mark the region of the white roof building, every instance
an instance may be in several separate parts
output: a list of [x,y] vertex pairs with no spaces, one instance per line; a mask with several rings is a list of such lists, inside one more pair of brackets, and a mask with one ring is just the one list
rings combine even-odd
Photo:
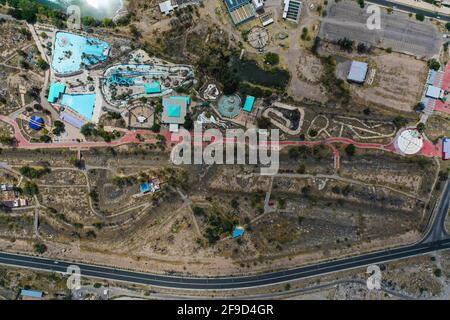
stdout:
[[349,73],[348,72],[347,80],[358,83],[364,83],[368,70],[368,64],[364,62],[356,61],[352,61]]
[[178,7],[178,4],[174,3],[173,4],[171,0],[169,0],[159,3],[159,7],[162,14],[167,15],[169,15],[174,9]]
[[432,98],[435,99],[440,99],[442,94],[442,92],[441,88],[435,86],[429,85],[426,92],[426,97]]
[[264,6],[264,1],[262,0],[252,0],[252,2],[255,8],[255,10],[259,10],[263,8]]

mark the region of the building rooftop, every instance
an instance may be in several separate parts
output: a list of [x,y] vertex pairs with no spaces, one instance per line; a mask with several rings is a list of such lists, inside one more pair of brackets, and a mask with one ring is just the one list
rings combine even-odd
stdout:
[[163,98],[162,102],[163,106],[163,112],[161,122],[167,124],[180,124],[184,123],[187,111],[187,107],[190,102],[190,98],[186,96],[174,96],[172,97],[167,97]]
[[179,117],[181,113],[181,106],[179,105],[169,105],[167,108],[167,115],[170,117]]
[[53,103],[55,103],[58,99],[60,96],[60,94],[64,93],[66,88],[64,83],[52,83],[50,86],[50,88],[48,98],[48,102]]
[[43,292],[41,291],[34,290],[30,290],[22,289],[20,295],[25,297],[42,298],[43,296]]
[[449,160],[450,158],[450,139],[448,138],[444,138],[442,141],[443,159],[445,160]]
[[245,229],[242,227],[238,227],[240,226],[236,227],[233,231],[233,233],[232,238],[236,238],[241,236],[245,233]]
[[244,105],[243,110],[250,113],[252,110],[255,99],[255,97],[251,96],[247,96]]
[[145,183],[141,183],[140,186],[140,192],[142,193],[146,193],[150,191],[150,186],[148,182],[143,182]]
[[365,80],[368,69],[368,64],[363,62],[357,61],[352,61],[349,73],[347,77],[347,80],[359,83],[363,83]]
[[430,85],[429,85],[426,92],[426,96],[431,98],[438,99],[441,97],[441,92],[442,92],[441,88]]
[[250,2],[247,0],[225,0],[225,3],[229,12],[230,12],[242,6],[243,6]]
[[283,14],[282,15],[283,19],[292,20],[290,21],[298,22],[298,19],[300,15],[301,7],[301,2],[297,0],[284,0]]
[[169,0],[159,3],[159,7],[162,14],[168,15],[170,12],[174,10],[174,6],[172,4],[170,0]]
[[153,82],[146,84],[144,84],[145,92],[146,94],[161,93],[161,86],[159,82],[157,81],[153,81]]

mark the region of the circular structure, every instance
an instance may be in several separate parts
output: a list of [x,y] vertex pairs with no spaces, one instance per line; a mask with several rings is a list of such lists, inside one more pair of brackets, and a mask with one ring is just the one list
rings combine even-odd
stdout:
[[232,95],[224,95],[219,98],[218,105],[218,110],[220,114],[224,117],[229,118],[233,118],[239,115],[240,111],[241,103],[241,99],[238,95],[234,94]]
[[44,126],[44,121],[41,117],[34,115],[33,115],[29,121],[29,127],[32,129],[37,131],[43,128]]
[[399,151],[405,154],[411,155],[418,153],[422,149],[423,145],[423,138],[419,132],[415,129],[406,129],[400,133],[396,140],[396,145]]
[[258,49],[264,48],[267,44],[269,39],[269,35],[267,30],[265,28],[259,27],[258,26],[251,29],[248,35],[247,40],[252,47]]

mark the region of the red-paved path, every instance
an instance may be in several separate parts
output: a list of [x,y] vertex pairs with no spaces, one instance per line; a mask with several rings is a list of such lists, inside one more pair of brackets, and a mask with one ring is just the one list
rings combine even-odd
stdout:
[[[349,138],[335,137],[330,137],[326,139],[314,141],[280,141],[273,144],[276,145],[284,146],[295,145],[305,145],[309,146],[322,144],[330,146],[334,151],[338,153],[338,161],[337,165],[339,166],[339,153],[333,144],[340,143],[345,145],[352,144],[356,147],[362,149],[375,149],[400,154],[396,148],[393,141],[386,145],[375,143],[369,143],[357,142]],[[442,147],[441,140],[435,145],[423,135],[423,147],[419,154],[428,157],[438,157],[442,156]],[[163,134],[168,142],[169,141],[175,143],[182,140],[182,136],[174,134],[172,138],[171,132],[164,132]],[[231,139],[223,138],[222,142],[233,142],[237,139]],[[270,144],[270,141],[267,142],[261,141],[260,144]]]
[[[450,62],[446,65],[445,70],[444,77],[442,83],[441,88],[446,91],[450,91]],[[437,100],[435,104],[435,110],[438,111],[450,114],[450,101],[444,102],[440,100]]]
[[[17,141],[17,148],[33,149],[37,149],[68,148],[81,148],[102,147],[117,146],[130,143],[142,143],[136,136],[138,134],[144,135],[150,133],[145,130],[138,130],[125,134],[121,139],[110,142],[72,142],[50,143],[31,143],[25,139],[20,130],[17,122],[5,116],[0,115],[0,120],[5,122],[11,125],[14,129],[15,134],[15,138]],[[148,143],[153,143],[157,142],[156,138],[151,140],[148,139],[143,142]]]
[[[15,138],[17,141],[17,148],[32,149],[72,148],[81,148],[104,147],[118,146],[130,143],[156,143],[159,139],[147,139],[141,142],[136,136],[137,134],[146,135],[150,133],[145,130],[138,130],[125,134],[121,139],[110,142],[74,142],[52,143],[29,143],[22,134],[16,121],[6,116],[0,115],[0,120],[9,124],[14,128]],[[339,151],[333,144],[337,143],[346,144],[352,144],[361,149],[375,149],[398,153],[393,143],[386,145],[375,143],[365,143],[353,141],[351,138],[331,137],[326,139],[317,141],[279,141],[277,144],[281,146],[298,145],[307,145],[307,146],[324,144],[330,146],[334,152],[336,163],[336,169],[339,169]],[[429,157],[438,157],[442,155],[441,142],[434,145],[424,137],[424,145],[420,154]],[[178,141],[183,138],[176,135],[172,136],[171,132],[165,131],[161,133],[165,138],[168,143],[173,143]],[[226,138],[221,141],[227,142]]]

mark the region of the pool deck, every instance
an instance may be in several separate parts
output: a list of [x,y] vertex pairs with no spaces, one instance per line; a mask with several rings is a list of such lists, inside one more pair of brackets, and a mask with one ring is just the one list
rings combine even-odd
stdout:
[[95,123],[99,123],[100,117],[102,113],[102,107],[104,103],[104,99],[103,95],[101,91],[99,78],[95,76],[95,87],[96,99],[92,117],[91,121]]

